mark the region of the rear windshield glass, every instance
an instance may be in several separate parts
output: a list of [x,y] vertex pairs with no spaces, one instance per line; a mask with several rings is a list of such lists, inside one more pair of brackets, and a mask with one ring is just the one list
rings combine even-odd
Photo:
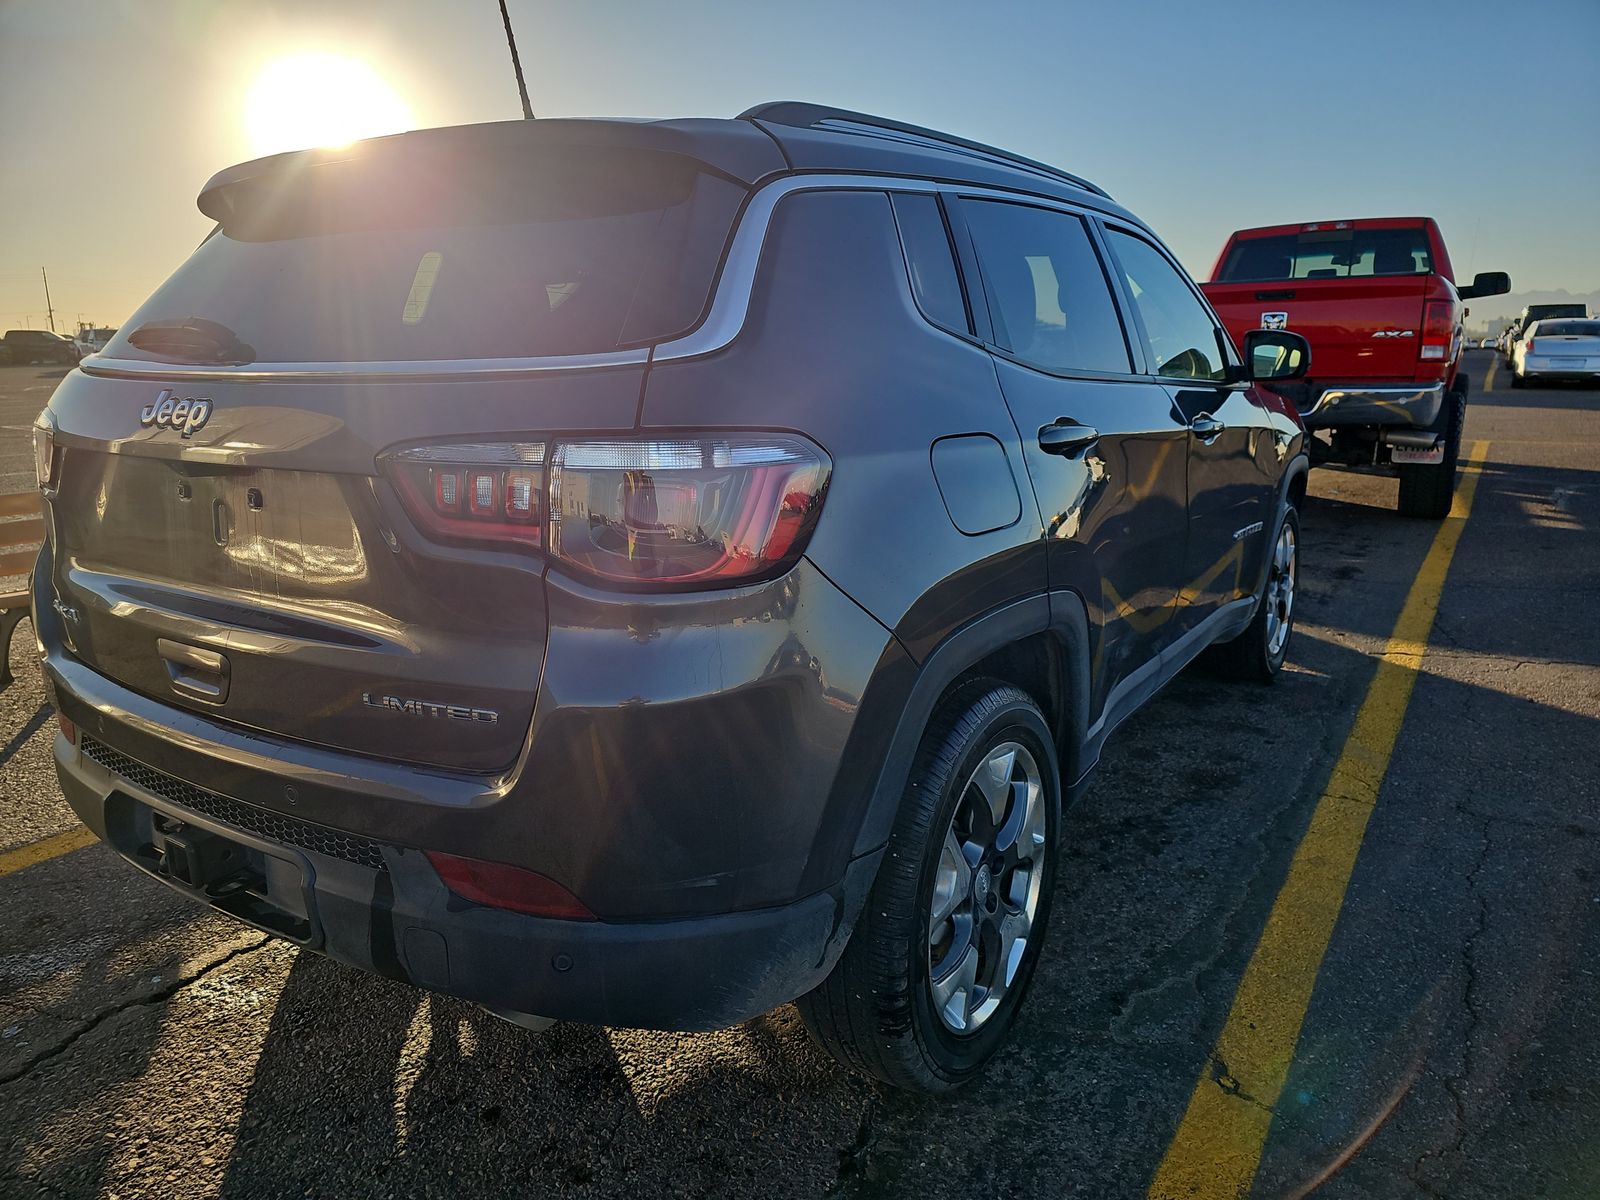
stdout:
[[1537,322],[1533,328],[1533,333],[1538,336],[1574,336],[1593,337],[1600,336],[1600,320],[1545,319]]
[[[705,307],[744,189],[680,156],[649,151],[570,147],[531,154],[519,161],[436,161],[392,155],[382,163],[338,163],[302,169],[297,178],[237,184],[226,194],[231,215],[127,323],[106,349],[109,356],[164,361],[267,362],[351,362],[519,357],[594,353],[661,340],[694,326]],[[174,339],[163,332],[182,323],[204,330],[204,336]]]
[[1232,247],[1218,274],[1217,282],[1246,282],[1426,274],[1433,270],[1426,229],[1420,228],[1323,230],[1240,240]]

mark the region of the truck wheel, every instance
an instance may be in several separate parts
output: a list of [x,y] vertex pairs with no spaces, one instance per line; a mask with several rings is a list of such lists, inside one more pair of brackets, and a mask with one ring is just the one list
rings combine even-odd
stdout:
[[1513,366],[1511,373],[1511,387],[1514,389],[1520,389],[1526,387],[1526,381],[1525,377],[1515,371]]
[[1297,511],[1291,506],[1286,510],[1270,549],[1272,557],[1254,617],[1243,634],[1207,649],[1204,661],[1218,674],[1226,678],[1272,684],[1285,662],[1293,625],[1294,601],[1298,578],[1299,525]]
[[[1439,464],[1402,464],[1397,468],[1400,482],[1397,510],[1401,516],[1440,520],[1449,514],[1452,502],[1466,406],[1465,392],[1447,393],[1447,421],[1444,437],[1444,457]],[[1518,386],[1514,375],[1513,386]]]
[[883,861],[859,922],[831,975],[796,1003],[808,1031],[838,1062],[900,1088],[924,1092],[948,1091],[975,1076],[1002,1045],[1020,1005],[1042,948],[1055,878],[1055,849],[1060,820],[1059,766],[1050,729],[1028,694],[990,678],[964,685],[938,709],[925,732]]

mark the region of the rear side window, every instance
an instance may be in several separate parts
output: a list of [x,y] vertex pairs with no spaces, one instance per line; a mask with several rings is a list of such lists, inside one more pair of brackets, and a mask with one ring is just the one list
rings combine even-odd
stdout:
[[1132,365],[1106,277],[1082,219],[1072,214],[1001,201],[966,200],[962,204],[982,272],[996,344],[1022,360],[1049,371],[1129,374]]
[[1240,240],[1230,249],[1215,282],[1245,282],[1425,274],[1433,270],[1428,238],[1424,227],[1390,229],[1330,229]]
[[920,309],[929,320],[948,329],[970,334],[971,328],[948,230],[937,199],[932,195],[898,193],[891,196],[914,295]]
[[[318,362],[506,358],[597,353],[668,338],[696,324],[704,309],[745,189],[678,155],[647,151],[565,146],[514,159],[456,154],[447,162],[402,155],[306,168],[294,179],[247,180],[226,195],[230,216],[126,324],[106,352],[115,357],[179,361]],[[198,318],[207,332],[198,342],[165,335],[163,329]]]
[[1208,312],[1176,267],[1147,241],[1112,228],[1106,232],[1113,252],[1118,260],[1143,325],[1152,363],[1156,364],[1155,374],[1170,378],[1224,381],[1227,373],[1217,329]]

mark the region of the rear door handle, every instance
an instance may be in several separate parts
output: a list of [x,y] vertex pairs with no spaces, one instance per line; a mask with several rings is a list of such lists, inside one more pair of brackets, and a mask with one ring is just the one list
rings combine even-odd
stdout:
[[1202,413],[1193,419],[1189,424],[1189,429],[1204,441],[1209,442],[1226,430],[1224,423],[1208,413]]
[[1038,444],[1045,453],[1064,455],[1094,443],[1100,436],[1096,429],[1082,425],[1068,419],[1061,419],[1040,429],[1038,433]]

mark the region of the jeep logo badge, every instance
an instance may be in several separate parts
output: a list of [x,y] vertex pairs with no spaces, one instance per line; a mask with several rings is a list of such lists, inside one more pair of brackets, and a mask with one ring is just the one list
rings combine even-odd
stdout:
[[206,424],[213,408],[213,401],[208,398],[174,399],[172,389],[163,389],[156,398],[142,409],[139,416],[140,425],[147,428],[172,428],[180,431],[180,436],[186,439]]
[[1287,328],[1287,312],[1262,312],[1261,317],[1261,328],[1268,330],[1282,330]]

